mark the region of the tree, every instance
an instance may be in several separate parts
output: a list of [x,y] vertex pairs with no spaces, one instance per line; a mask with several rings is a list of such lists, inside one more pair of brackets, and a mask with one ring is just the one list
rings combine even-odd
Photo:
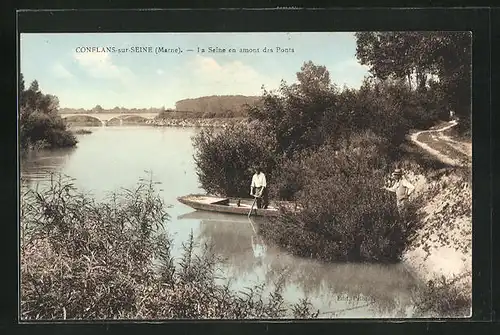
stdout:
[[40,102],[42,110],[47,113],[55,113],[58,111],[59,107],[59,99],[57,96],[49,94],[45,94],[42,98]]
[[431,37],[430,32],[362,32],[356,34],[357,40],[357,44],[356,55],[361,64],[370,66],[370,71],[376,78],[385,79],[392,77],[406,79],[409,86],[412,88],[412,82],[417,80],[417,85],[421,88],[425,87],[428,75],[435,71],[433,64],[426,53],[428,39]]
[[429,85],[428,77],[435,76],[439,79],[433,86],[440,85],[445,93],[447,108],[455,110],[456,114],[464,118],[465,124],[469,123],[471,92],[471,35],[467,32],[362,32],[356,34],[357,42],[356,56],[361,63],[370,67],[370,73],[379,79],[396,78],[405,78],[412,89],[412,78],[416,78],[418,89],[423,90]]
[[330,76],[329,72],[325,66],[321,66],[315,65],[312,61],[308,61],[301,66],[301,71],[296,73],[296,75],[298,82],[297,87],[302,90],[305,94],[309,93],[318,92],[324,91],[330,89],[331,85]]
[[57,112],[59,107],[59,100],[56,95],[47,94],[43,94],[40,90],[37,79],[32,82],[27,90],[24,89],[24,80],[21,73],[19,85],[20,90],[19,95],[19,132],[20,146],[23,150],[33,146],[47,146],[52,148],[59,147],[70,147],[76,145],[77,141],[73,134],[68,131],[65,123]]
[[23,74],[21,73],[19,76],[19,81],[18,85],[19,83],[18,90],[19,88],[18,94],[22,94],[20,93],[24,92],[25,88],[25,83]]
[[96,105],[92,110],[92,112],[97,113],[101,113],[103,110],[102,106],[98,105]]
[[[297,82],[291,85],[282,82],[277,92],[263,90],[263,104],[252,106],[249,111],[250,119],[261,121],[267,127],[267,131],[275,137],[280,152],[287,156],[292,156],[303,149],[320,146],[329,138],[333,137],[337,134],[336,130],[342,124],[338,121],[341,116],[337,112],[336,107],[337,93],[335,87],[331,84],[329,73],[325,66],[318,66],[310,61],[304,63],[297,75]],[[324,130],[329,127],[328,131]]]

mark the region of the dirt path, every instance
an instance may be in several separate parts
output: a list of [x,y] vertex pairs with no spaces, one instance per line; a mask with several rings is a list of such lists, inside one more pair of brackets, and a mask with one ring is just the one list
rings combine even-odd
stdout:
[[464,166],[471,163],[472,153],[472,148],[471,144],[457,141],[452,139],[444,134],[443,132],[457,125],[458,123],[455,119],[444,126],[436,129],[431,129],[417,132],[411,135],[410,138],[413,142],[443,162],[453,166]]

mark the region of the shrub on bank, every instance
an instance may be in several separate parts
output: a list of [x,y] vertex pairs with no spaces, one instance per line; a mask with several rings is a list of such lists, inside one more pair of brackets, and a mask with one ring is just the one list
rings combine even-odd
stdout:
[[68,130],[64,121],[58,114],[59,102],[57,97],[49,94],[43,94],[40,90],[37,80],[33,81],[29,88],[25,90],[23,77],[21,73],[19,88],[19,144],[22,151],[33,149],[69,147],[74,147],[77,143],[76,137]]
[[293,254],[305,257],[311,257],[331,261],[377,261],[386,262],[398,260],[406,246],[407,240],[415,228],[417,220],[415,208],[409,208],[404,216],[398,214],[394,194],[381,189],[384,184],[384,177],[389,165],[381,154],[382,139],[368,133],[361,136],[357,136],[336,146],[326,145],[302,159],[302,177],[297,199],[304,209],[299,213],[286,212],[273,221],[262,223],[261,232],[265,237],[284,247]]
[[21,148],[26,147],[28,142],[31,143],[45,143],[44,146],[51,148],[72,147],[76,145],[77,141],[75,136],[71,132],[67,130],[66,126],[62,118],[55,113],[31,112],[21,119],[20,130]]
[[416,290],[413,292],[412,299],[416,309],[416,316],[447,317],[466,317],[470,316],[472,303],[472,295],[470,283],[468,284],[463,282],[463,278],[470,278],[471,274],[469,271],[455,278],[447,280],[444,276],[436,280],[432,280],[428,281],[426,286]]
[[[204,129],[192,139],[195,150],[195,159],[196,169],[202,188],[209,193],[230,196],[249,197],[250,184],[253,173],[251,169],[254,164],[262,164],[265,171],[273,171],[276,163],[275,148],[275,141],[263,129],[253,124],[231,124],[226,128],[222,130]],[[268,182],[272,177],[268,174]]]
[[[264,297],[261,290],[252,287],[247,296],[239,296],[225,285],[216,284],[218,259],[211,250],[210,246],[203,247],[201,254],[196,252],[192,233],[184,248],[184,254],[178,265],[170,254],[171,242],[161,229],[169,217],[152,181],[148,180],[141,181],[135,189],[112,195],[107,201],[99,202],[77,191],[70,181],[58,178],[45,190],[23,189],[21,200],[21,316],[22,320],[35,319],[107,319],[130,318],[148,319],[161,318],[272,318],[285,317],[287,313],[279,284],[272,296]],[[305,317],[311,314],[309,310],[299,309]]]

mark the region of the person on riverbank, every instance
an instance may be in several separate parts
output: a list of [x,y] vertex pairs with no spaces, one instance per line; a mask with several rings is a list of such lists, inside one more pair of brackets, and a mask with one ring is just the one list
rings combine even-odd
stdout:
[[254,174],[252,178],[251,185],[250,195],[256,197],[257,208],[262,208],[267,209],[268,205],[267,186],[266,177],[262,170],[263,170],[261,166],[256,166],[254,169]]
[[409,195],[414,191],[415,187],[409,182],[404,177],[401,169],[394,169],[396,170],[392,173],[392,177],[396,180],[395,181],[392,187],[388,187],[384,186],[383,188],[388,191],[396,193],[396,202],[399,213],[403,214],[407,204]]

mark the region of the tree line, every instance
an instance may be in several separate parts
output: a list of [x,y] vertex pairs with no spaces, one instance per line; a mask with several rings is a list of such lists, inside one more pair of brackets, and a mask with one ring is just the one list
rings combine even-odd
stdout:
[[242,117],[247,117],[247,110],[246,106],[258,103],[261,97],[237,95],[215,95],[181,100],[176,102],[175,109],[171,109],[163,107],[135,108],[128,108],[116,106],[111,109],[104,109],[100,104],[90,109],[78,108],[60,108],[59,111],[64,114],[72,113],[79,114],[108,113],[133,114],[150,113],[157,113],[160,118],[170,118],[173,116],[184,116],[190,118],[194,117],[201,118],[215,118],[219,117],[223,118]]
[[186,99],[178,101],[175,106],[177,111],[184,111],[195,112],[205,118],[222,117],[247,117],[247,106],[259,103],[260,97],[254,96],[232,95],[214,95],[212,96],[208,96],[190,99]]
[[361,32],[356,34],[357,42],[356,55],[361,64],[369,65],[372,76],[383,80],[389,78],[405,80],[410,90],[415,90],[425,92],[430,88],[441,98],[447,110],[453,110],[461,119],[461,131],[467,131],[470,126],[471,102],[471,72],[472,36],[470,32],[433,32]]

